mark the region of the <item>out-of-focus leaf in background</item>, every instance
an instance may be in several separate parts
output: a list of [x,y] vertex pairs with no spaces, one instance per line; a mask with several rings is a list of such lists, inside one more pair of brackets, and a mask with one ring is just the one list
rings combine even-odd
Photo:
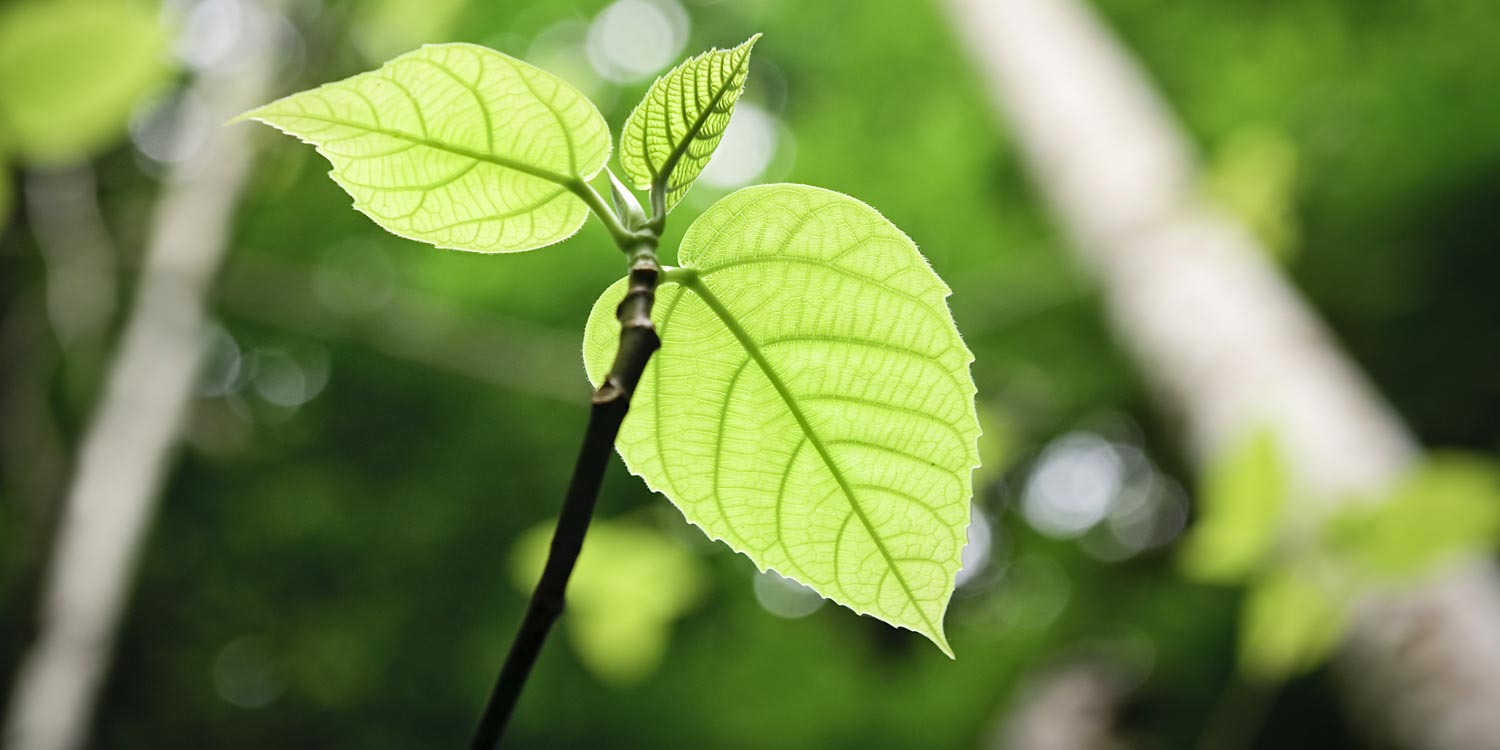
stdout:
[[1403,480],[1387,500],[1353,506],[1329,521],[1326,530],[1328,545],[1354,568],[1378,581],[1397,581],[1415,578],[1447,560],[1490,550],[1500,536],[1500,469],[1493,460],[1466,454],[1440,453],[1429,456]]
[[1296,146],[1284,132],[1268,125],[1246,125],[1233,130],[1212,154],[1206,169],[1205,181],[1209,194],[1245,224],[1278,260],[1285,261],[1297,250],[1299,231],[1295,214],[1295,196],[1298,162]]
[[1275,543],[1288,493],[1288,479],[1274,435],[1262,429],[1230,451],[1205,473],[1198,498],[1199,520],[1185,540],[1179,561],[1184,572],[1192,579],[1214,583],[1240,582],[1263,562]]
[[1240,673],[1253,680],[1278,681],[1298,676],[1321,664],[1337,644],[1347,622],[1347,605],[1342,599],[1337,587],[1325,585],[1322,577],[1327,573],[1310,560],[1295,566],[1279,566],[1253,581],[1241,606],[1238,657]]
[[[565,622],[571,642],[581,662],[603,680],[620,686],[640,682],[655,673],[666,653],[673,622],[699,602],[707,586],[699,557],[683,544],[637,521],[597,520],[592,525],[568,588]],[[543,523],[520,536],[512,553],[512,579],[519,591],[530,593],[537,583],[546,560],[555,523]]]
[[168,37],[158,20],[155,3],[133,0],[20,0],[0,9],[0,126],[16,155],[35,163],[64,163],[87,158],[112,142],[123,131],[137,99],[166,80],[171,71],[166,55]]
[[355,7],[351,28],[355,43],[370,62],[380,63],[424,44],[447,41],[448,34],[465,8],[466,0],[362,0]]

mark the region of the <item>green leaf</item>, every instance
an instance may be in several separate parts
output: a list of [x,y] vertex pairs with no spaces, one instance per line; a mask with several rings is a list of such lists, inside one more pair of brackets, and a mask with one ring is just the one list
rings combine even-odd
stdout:
[[655,81],[642,101],[629,116],[621,135],[621,166],[636,188],[660,190],[665,200],[665,207],[669,212],[687,192],[709,161],[722,138],[746,82],[751,50],[761,35],[757,34],[735,48],[725,50],[715,49],[687,60]]
[[[689,228],[680,248],[681,268],[666,274],[653,315],[664,343],[644,373],[617,444],[629,468],[673,501],[692,522],[757,563],[809,586],[837,603],[925,635],[951,656],[942,626],[966,538],[978,428],[969,364],[974,359],[962,341],[944,300],[951,291],[933,272],[910,239],[871,207],[841,194],[796,184],[746,188],[713,205]],[[588,321],[584,354],[590,379],[599,383],[615,354],[619,333],[613,310],[624,294],[623,280],[601,295]]]
[[1241,581],[1261,564],[1273,546],[1289,490],[1288,477],[1274,435],[1268,430],[1260,430],[1206,470],[1199,499],[1199,520],[1186,540],[1179,562],[1184,572],[1191,578],[1204,582],[1227,583]]
[[33,163],[54,164],[88,159],[123,135],[132,110],[139,97],[165,80],[169,70],[164,61],[168,39],[158,20],[158,10],[154,4],[128,1],[92,2],[85,0],[32,1],[11,3],[0,9],[0,128],[13,151]]
[[601,114],[582,94],[559,78],[496,51],[470,44],[430,45],[391,60],[379,69],[287,97],[243,115],[267,123],[312,144],[334,165],[330,176],[355,199],[355,207],[392,233],[446,248],[484,252],[524,251],[552,244],[572,236],[587,218],[588,207],[575,193],[606,164],[611,136]]
[[1500,469],[1488,458],[1456,454],[1434,454],[1402,480],[1385,502],[1352,505],[1329,522],[1326,538],[1331,548],[1359,572],[1382,580],[1401,579],[1423,574],[1448,559],[1486,552],[1500,539]]
[[[664,655],[672,623],[699,601],[706,585],[698,558],[689,550],[648,527],[632,522],[597,520],[592,524],[567,590],[569,636],[581,662],[604,681],[624,685],[638,682],[656,672]],[[548,553],[555,523],[546,523],[529,530],[518,542],[512,554],[513,581],[520,590],[529,594],[539,579]]]
[[1320,585],[1322,572],[1309,562],[1296,566],[1277,567],[1257,580],[1249,590],[1242,606],[1239,634],[1239,668],[1244,675],[1256,680],[1279,681],[1305,674],[1323,662],[1337,645],[1348,623],[1348,606],[1332,587]]

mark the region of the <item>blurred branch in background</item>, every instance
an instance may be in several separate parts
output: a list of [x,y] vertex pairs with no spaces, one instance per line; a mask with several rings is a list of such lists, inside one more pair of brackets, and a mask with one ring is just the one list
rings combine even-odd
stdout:
[[[326,340],[350,339],[381,353],[446,372],[581,408],[587,391],[579,372],[581,358],[579,336],[516,319],[464,310],[451,303],[414,290],[397,287],[382,290],[383,301],[377,309],[353,311],[326,304],[319,296],[315,280],[344,270],[276,259],[265,254],[241,260],[219,296],[229,314]],[[347,283],[347,273],[338,280]]]
[[[1266,263],[1267,254],[1237,225],[1200,203],[1189,143],[1133,61],[1085,9],[1070,0],[950,0],[954,20],[995,96],[1052,208],[1101,282],[1113,322],[1168,410],[1183,421],[1188,449],[1201,466],[1260,424],[1272,428],[1284,445],[1294,478],[1311,495],[1334,503],[1355,494],[1378,495],[1405,471],[1418,453],[1413,439],[1293,288]],[[1448,569],[1424,590],[1384,597],[1359,612],[1341,661],[1360,724],[1373,734],[1404,747],[1461,750],[1493,746],[1500,729],[1500,648],[1500,588],[1492,565],[1471,561]],[[1304,506],[1300,513],[1314,516],[1321,509]]]
[[1125,750],[1131,746],[1117,730],[1119,706],[1133,687],[1133,681],[1122,675],[1116,665],[1088,660],[1079,660],[1043,670],[1023,682],[990,742],[990,747],[1000,750],[1009,749],[1044,750]]
[[86,164],[65,168],[32,170],[26,175],[25,194],[29,222],[46,267],[46,304],[49,320],[66,357],[80,346],[98,345],[114,315],[116,307],[116,253],[97,200],[98,187],[93,169]]
[[[227,248],[230,220],[244,183],[251,152],[249,128],[214,128],[170,170],[155,212],[134,303],[93,418],[86,430],[46,571],[37,638],[18,670],[5,732],[6,747],[21,750],[65,750],[82,746],[91,723],[92,704],[111,657],[114,633],[127,599],[140,544],[147,532],[166,467],[176,445],[207,340],[206,297]],[[222,122],[265,99],[278,61],[275,35],[244,33],[236,37],[235,55],[201,67],[192,87],[213,123]],[[242,18],[265,12],[245,3],[238,8]]]

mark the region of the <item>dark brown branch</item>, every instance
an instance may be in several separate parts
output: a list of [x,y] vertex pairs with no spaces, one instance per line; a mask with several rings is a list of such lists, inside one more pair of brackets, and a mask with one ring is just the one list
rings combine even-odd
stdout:
[[491,750],[499,746],[518,699],[550,629],[564,609],[566,586],[581,549],[621,424],[627,412],[632,395],[651,356],[661,345],[650,316],[661,270],[656,257],[656,237],[642,237],[626,248],[630,261],[628,291],[616,311],[621,327],[620,345],[613,366],[592,396],[590,417],[553,538],[546,565],[471,742],[471,750]]

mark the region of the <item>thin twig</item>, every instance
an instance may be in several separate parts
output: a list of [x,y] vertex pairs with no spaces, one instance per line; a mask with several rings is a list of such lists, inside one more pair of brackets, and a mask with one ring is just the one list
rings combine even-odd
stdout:
[[563,611],[566,586],[581,549],[597,500],[599,489],[632,395],[652,354],[661,346],[650,316],[661,270],[656,257],[657,239],[654,233],[630,235],[614,234],[630,258],[629,285],[616,314],[622,328],[619,348],[610,372],[592,395],[590,417],[553,538],[547,562],[471,742],[471,750],[490,750],[499,746],[517,702],[550,629]]

